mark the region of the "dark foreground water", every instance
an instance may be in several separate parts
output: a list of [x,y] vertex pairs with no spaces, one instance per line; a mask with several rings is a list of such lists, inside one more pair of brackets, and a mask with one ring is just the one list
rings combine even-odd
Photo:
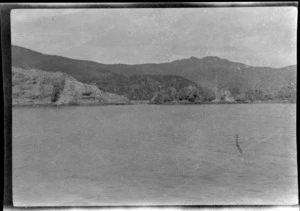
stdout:
[[[231,105],[143,105],[84,107],[65,107],[13,108],[13,199],[15,205],[29,206],[114,205],[196,205],[237,204],[241,205],[260,204],[296,204],[298,199],[296,147],[296,104],[275,104]],[[236,147],[236,134],[238,134],[240,147],[243,151],[242,155]]]

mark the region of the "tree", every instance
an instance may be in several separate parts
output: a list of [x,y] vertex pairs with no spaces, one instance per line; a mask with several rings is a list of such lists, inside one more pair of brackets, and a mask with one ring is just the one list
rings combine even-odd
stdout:
[[177,97],[179,101],[188,100],[190,102],[201,101],[203,100],[203,96],[201,96],[197,88],[197,87],[190,85],[190,86],[182,88],[178,93]]

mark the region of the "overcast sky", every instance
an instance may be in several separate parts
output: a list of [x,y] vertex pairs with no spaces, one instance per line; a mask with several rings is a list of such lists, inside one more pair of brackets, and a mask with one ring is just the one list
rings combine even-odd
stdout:
[[144,9],[23,9],[13,10],[11,14],[12,32],[12,44],[24,47],[44,53],[59,55],[71,58],[89,60],[104,63],[124,63],[128,64],[168,62],[178,59],[188,58],[192,56],[200,58],[207,56],[216,56],[230,60],[256,66],[284,67],[289,65],[296,64],[296,51],[297,9],[293,7],[246,7],[244,8],[178,8]]

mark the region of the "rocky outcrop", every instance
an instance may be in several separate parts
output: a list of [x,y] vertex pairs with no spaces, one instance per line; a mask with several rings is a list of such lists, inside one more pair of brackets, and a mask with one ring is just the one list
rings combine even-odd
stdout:
[[99,104],[126,104],[130,103],[129,99],[123,96],[118,95],[102,91],[95,84],[85,84],[78,81],[72,77],[64,73],[58,72],[47,72],[35,69],[23,69],[12,67],[12,86],[13,105],[41,104],[50,105],[52,104],[57,105],[76,105]]
[[221,100],[227,102],[235,102],[235,101],[230,91],[226,89],[222,89],[220,95],[221,93]]
[[214,101],[213,99],[213,102],[235,102],[235,100],[230,91],[226,89],[221,89],[220,91],[216,93],[216,97]]

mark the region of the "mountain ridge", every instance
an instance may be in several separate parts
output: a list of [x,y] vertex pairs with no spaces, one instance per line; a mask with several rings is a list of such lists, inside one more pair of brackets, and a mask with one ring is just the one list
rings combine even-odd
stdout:
[[[296,84],[296,79],[297,65],[290,65],[282,68],[260,67],[250,66],[242,63],[234,62],[214,56],[205,57],[200,59],[192,56],[189,58],[163,63],[152,63],[131,65],[129,64],[104,64],[86,60],[80,60],[72,59],[60,56],[44,54],[21,47],[12,45],[12,65],[18,67],[25,69],[38,69],[51,72],[64,72],[70,75],[80,82],[89,84],[95,83],[102,89],[112,92],[117,89],[116,94],[123,94],[132,99],[141,100],[138,98],[143,98],[141,93],[137,90],[142,89],[146,90],[148,100],[152,97],[157,90],[152,88],[155,84],[160,87],[171,86],[169,82],[165,82],[161,80],[162,76],[167,75],[169,80],[174,80],[180,83],[184,80],[180,78],[171,78],[171,76],[181,77],[190,81],[184,85],[196,85],[204,89],[217,91],[226,90],[232,93],[234,97],[241,93],[245,93],[251,90],[257,90],[269,94],[277,93],[281,88],[291,84]],[[125,91],[129,86],[136,87],[130,96],[126,95]],[[104,83],[108,81],[116,85],[113,88],[110,83]]]
[[30,49],[25,47],[16,45],[12,45],[12,48],[18,48],[33,52],[39,54],[47,56],[52,56],[64,58],[72,60],[77,60],[81,61],[90,62],[102,65],[125,65],[132,66],[137,65],[156,64],[161,64],[172,63],[178,61],[193,59],[194,60],[200,60],[212,58],[216,58],[220,60],[232,62],[232,63],[243,64],[250,67],[266,67],[276,69],[280,69],[292,66],[297,66],[297,64],[293,64],[281,67],[260,66],[256,66],[245,64],[241,62],[229,60],[225,58],[223,58],[216,56],[207,56],[200,58],[193,56],[191,56],[188,58],[177,59],[172,61],[167,61],[158,63],[150,62],[134,64],[120,63],[106,63],[98,62],[91,60],[83,59],[79,59],[53,54],[42,53],[35,50]]

